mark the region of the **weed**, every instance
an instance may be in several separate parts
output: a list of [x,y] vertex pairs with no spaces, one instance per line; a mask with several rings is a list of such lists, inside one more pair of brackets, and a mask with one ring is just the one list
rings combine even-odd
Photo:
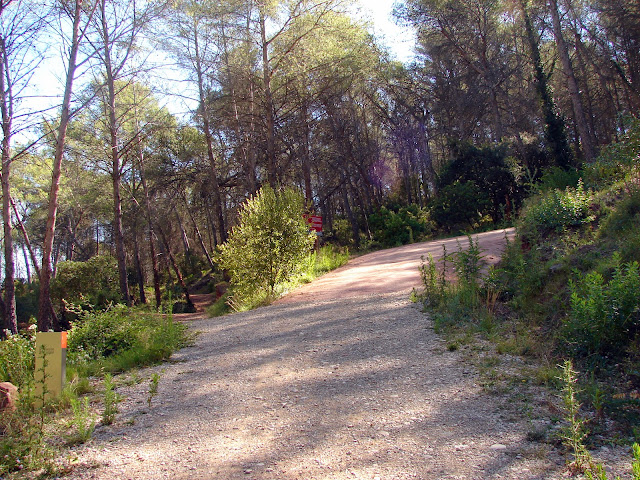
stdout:
[[86,396],[81,399],[76,397],[76,398],[71,399],[72,415],[71,424],[74,429],[74,434],[69,437],[69,443],[72,444],[85,443],[91,436],[95,428],[95,423],[89,403],[89,399]]
[[444,285],[442,281],[439,281],[439,275],[437,269],[436,262],[431,254],[429,254],[425,264],[425,256],[421,257],[420,273],[424,289],[421,295],[420,295],[426,306],[438,306],[442,300],[444,293]]
[[591,458],[584,445],[584,440],[586,437],[586,432],[584,428],[585,423],[579,414],[581,406],[578,402],[576,385],[577,381],[577,373],[573,368],[572,361],[568,360],[563,363],[561,380],[563,385],[562,392],[562,398],[566,415],[567,425],[562,434],[563,443],[573,453],[573,461],[571,464],[572,469],[579,472],[584,472],[591,463]]
[[118,394],[115,392],[113,378],[110,374],[106,374],[103,381],[104,383],[104,409],[102,417],[102,422],[104,425],[108,425],[112,424],[118,411],[117,405],[118,399]]
[[158,391],[158,387],[160,378],[160,373],[155,373],[151,376],[147,400],[148,406],[150,409],[152,402],[153,398],[157,395]]

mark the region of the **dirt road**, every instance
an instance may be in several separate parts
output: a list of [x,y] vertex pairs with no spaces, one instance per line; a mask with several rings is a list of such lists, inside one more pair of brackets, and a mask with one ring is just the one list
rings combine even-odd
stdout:
[[[362,295],[400,292],[409,293],[413,287],[419,287],[421,282],[419,268],[421,256],[427,257],[430,253],[435,260],[441,258],[445,247],[447,253],[457,252],[459,247],[465,248],[469,245],[468,238],[463,236],[444,240],[418,243],[375,252],[355,258],[346,265],[321,277],[315,281],[300,288],[275,303],[284,304],[357,297]],[[505,238],[512,239],[515,233],[513,228],[476,234],[472,237],[480,246],[487,266],[497,264],[505,246]]]
[[[78,448],[74,479],[177,479],[336,480],[553,479],[562,477],[563,460],[549,455],[548,446],[527,440],[527,433],[545,427],[544,420],[510,407],[510,397],[500,392],[488,393],[475,367],[466,362],[463,351],[449,351],[441,338],[434,333],[429,319],[407,300],[410,289],[420,284],[417,268],[421,254],[442,252],[441,242],[409,246],[364,256],[307,286],[273,306],[213,319],[194,319],[193,328],[202,332],[194,345],[175,354],[172,363],[144,371],[146,378],[153,372],[161,373],[159,392],[148,408],[148,380],[118,389],[124,397],[115,425],[98,428],[92,442]],[[491,261],[497,259],[505,234],[501,231],[478,236]],[[524,399],[533,411],[544,398]],[[455,240],[446,242],[450,252],[458,248]]]

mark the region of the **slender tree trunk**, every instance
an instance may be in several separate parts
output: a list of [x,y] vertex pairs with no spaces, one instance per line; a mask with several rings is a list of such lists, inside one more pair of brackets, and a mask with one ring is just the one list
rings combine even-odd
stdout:
[[144,199],[145,217],[147,224],[147,231],[149,246],[149,253],[151,258],[155,299],[156,307],[158,310],[162,304],[162,300],[160,284],[160,276],[157,255],[155,245],[155,238],[153,218],[152,207],[149,189],[146,180],[146,174],[144,164],[144,154],[139,138],[138,143],[138,166],[140,179],[143,189]]
[[40,288],[38,326],[38,331],[48,331],[57,324],[57,320],[50,296],[50,282],[53,274],[52,259],[52,253],[59,197],[59,189],[61,174],[61,165],[64,153],[64,147],[68,125],[70,120],[70,109],[71,97],[76,69],[77,55],[80,43],[80,22],[82,14],[82,0],[76,0],[74,6],[74,12],[72,32],[64,93],[59,126],[56,139],[51,186],[49,191],[47,221],[42,249],[42,258],[40,278]]
[[494,120],[496,143],[501,142],[504,136],[504,129],[499,107],[498,100],[498,96],[495,88],[491,87],[490,90],[490,101]]
[[576,127],[578,131],[586,161],[591,162],[596,158],[596,154],[585,113],[573,67],[569,55],[568,48],[562,33],[562,28],[557,0],[549,0],[550,11],[553,23],[554,34],[558,48],[558,52],[566,79],[568,91],[572,102]]
[[278,182],[277,175],[277,168],[275,146],[275,119],[273,97],[271,87],[271,75],[268,47],[269,49],[269,43],[266,37],[266,22],[263,5],[259,9],[259,18],[261,38],[261,48],[263,68],[263,85],[265,96],[265,120],[267,129],[266,133],[267,149],[266,154],[267,164],[268,180],[271,187],[276,191]]
[[203,130],[207,147],[207,153],[210,165],[211,171],[212,190],[218,230],[219,236],[221,243],[225,242],[227,237],[223,210],[222,205],[222,198],[213,148],[213,140],[210,127],[210,121],[204,82],[204,74],[201,62],[198,38],[198,25],[196,20],[194,23],[194,41],[196,68],[196,72],[198,84],[200,113],[202,118]]
[[302,167],[305,193],[305,198],[308,206],[313,206],[313,193],[311,179],[311,165],[310,144],[311,130],[309,124],[309,106],[305,100],[301,109],[302,115],[304,135],[303,142]]
[[177,210],[174,210],[176,218],[177,223],[180,230],[182,243],[183,243],[184,252],[187,257],[191,255],[191,251],[189,242],[188,237],[181,219],[179,214]]
[[5,323],[4,327],[14,334],[17,333],[17,324],[14,281],[15,273],[15,267],[12,226],[13,222],[10,205],[11,201],[10,176],[11,164],[11,145],[13,114],[13,105],[12,80],[10,76],[9,62],[4,35],[0,39],[0,105],[3,137],[2,142],[1,163],[2,161],[1,172],[2,209],[4,242],[5,270],[4,285],[4,317]]
[[346,215],[351,225],[353,238],[356,249],[360,247],[360,235],[359,226],[356,218],[352,211],[348,197],[346,176],[342,173],[343,184],[341,189],[342,197]]
[[138,240],[137,229],[137,220],[136,223],[136,227],[134,233],[134,265],[136,270],[137,280],[141,304],[146,304],[147,302],[145,291],[145,282],[144,273],[140,257],[140,252]]
[[216,267],[207,249],[198,226],[192,213],[188,207],[187,201],[185,197],[183,197],[183,202],[184,200],[186,210],[190,218],[192,223],[201,248],[205,256],[210,267],[213,269]]
[[[4,328],[8,329],[13,334],[17,333],[17,324],[14,281],[15,271],[14,252],[12,234],[12,220],[10,206],[10,155],[9,151],[10,145],[10,119],[8,125],[4,119],[5,112],[4,103],[3,101],[3,129],[4,137],[2,143],[2,211],[3,217],[4,239],[5,274],[4,281],[4,315],[5,323]],[[0,87],[4,90],[3,86]],[[8,126],[9,134],[7,131]]]
[[523,15],[525,23],[525,29],[531,53],[531,58],[534,69],[535,86],[541,103],[545,126],[545,137],[550,151],[557,165],[563,168],[569,168],[573,162],[573,157],[567,139],[564,121],[558,116],[547,80],[547,76],[544,70],[541,58],[538,44],[525,1],[521,0],[520,5]]
[[18,212],[15,202],[11,197],[10,200],[11,204],[17,223],[17,225],[21,232],[23,236],[24,244],[29,254],[30,259],[35,271],[37,277],[40,277],[40,270],[37,259],[24,224],[20,218]]
[[184,280],[183,276],[173,255],[171,252],[170,245],[168,241],[164,231],[162,227],[158,226],[159,231],[164,245],[171,265],[174,271],[185,296],[185,300],[189,311],[194,311],[194,306],[189,294],[187,286]]
[[116,101],[115,82],[111,54],[111,42],[106,15],[106,0],[102,0],[101,7],[102,31],[104,46],[103,57],[107,87],[107,101],[111,155],[111,169],[113,196],[113,210],[114,218],[113,222],[116,257],[118,265],[120,292],[122,300],[127,306],[131,305],[127,275],[126,256],[124,241],[122,218],[121,175],[121,162],[118,138],[118,121],[116,117]]

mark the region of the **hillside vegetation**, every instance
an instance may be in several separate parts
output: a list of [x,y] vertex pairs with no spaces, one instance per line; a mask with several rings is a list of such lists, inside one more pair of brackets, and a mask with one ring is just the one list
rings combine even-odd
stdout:
[[455,349],[469,340],[469,335],[479,334],[493,341],[498,354],[514,354],[536,357],[541,366],[537,373],[526,380],[557,387],[561,377],[558,365],[569,358],[579,373],[578,397],[585,409],[582,413],[591,419],[589,426],[593,433],[626,443],[640,440],[640,193],[640,122],[635,119],[624,138],[604,149],[598,159],[579,170],[552,169],[545,172],[540,182],[532,186],[534,194],[527,200],[516,222],[517,236],[508,246],[501,263],[484,278],[479,277],[483,254],[473,242],[468,252],[450,252],[447,258],[457,274],[457,285],[448,284],[441,273],[443,267],[426,258],[422,269],[425,286],[421,299],[434,314],[437,329],[447,334],[450,348]]

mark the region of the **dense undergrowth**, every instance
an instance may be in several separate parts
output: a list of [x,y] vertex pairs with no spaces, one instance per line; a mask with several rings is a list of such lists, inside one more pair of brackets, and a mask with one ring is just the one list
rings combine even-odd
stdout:
[[0,419],[0,476],[11,472],[22,473],[29,478],[64,473],[70,466],[63,453],[68,446],[88,440],[98,422],[111,423],[117,411],[117,398],[111,373],[127,372],[140,367],[156,364],[168,358],[174,351],[187,343],[190,338],[184,325],[174,322],[171,315],[164,315],[141,308],[130,309],[119,305],[103,311],[82,313],[68,334],[67,379],[65,389],[58,400],[45,401],[36,394],[35,367],[35,330],[31,328],[0,343],[0,381],[12,382],[20,390],[15,411],[4,410]]
[[[560,369],[555,366],[570,358],[579,372],[577,393],[592,432],[584,438],[585,442],[610,441],[627,444],[640,440],[640,178],[640,123],[636,119],[626,138],[603,151],[597,162],[575,171],[549,170],[534,187],[536,193],[527,200],[516,224],[517,236],[507,247],[500,265],[481,278],[482,253],[470,236],[471,247],[468,251],[446,252],[443,263],[425,259],[421,270],[425,287],[418,296],[432,313],[436,329],[447,335],[450,349],[455,349],[475,335],[480,335],[493,342],[497,354],[506,353],[536,357],[542,367],[536,377],[542,383],[557,388]],[[447,265],[454,269],[458,280],[454,283],[447,282],[443,272]]]

